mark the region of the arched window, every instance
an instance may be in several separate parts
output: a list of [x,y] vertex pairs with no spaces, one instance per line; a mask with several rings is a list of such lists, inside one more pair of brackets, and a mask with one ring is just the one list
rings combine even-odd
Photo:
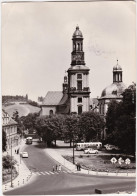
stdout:
[[83,46],[81,42],[81,52],[83,50]]
[[73,49],[75,52],[76,48],[76,44],[73,45]]
[[78,49],[80,52],[80,44],[78,42]]
[[53,115],[53,110],[50,110],[49,113],[49,115]]

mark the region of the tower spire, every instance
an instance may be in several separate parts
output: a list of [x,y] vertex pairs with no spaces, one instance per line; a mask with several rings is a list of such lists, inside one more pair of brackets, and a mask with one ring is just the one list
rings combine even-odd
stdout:
[[83,37],[82,33],[79,29],[79,26],[77,24],[75,32],[73,34],[72,41],[72,45],[73,47],[71,55],[72,57],[71,65],[73,66],[78,65],[85,65],[84,59],[83,44]]
[[122,82],[122,67],[118,64],[118,60],[117,58],[117,63],[113,68],[113,83],[118,82]]

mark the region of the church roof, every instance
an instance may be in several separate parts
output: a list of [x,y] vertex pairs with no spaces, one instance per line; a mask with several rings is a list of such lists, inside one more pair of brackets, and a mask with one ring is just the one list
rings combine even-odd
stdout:
[[58,105],[62,105],[65,104],[68,99],[68,95],[69,94],[65,93],[60,101]]
[[118,60],[117,59],[117,64],[113,67],[113,71],[122,71],[122,67],[118,64]]
[[73,34],[73,38],[82,38],[83,37],[82,33],[79,29],[79,26],[77,26],[75,32]]
[[42,105],[58,105],[61,100],[63,96],[63,92],[61,91],[49,91],[46,95],[43,101]]
[[119,98],[123,96],[121,95],[124,91],[126,88],[125,84],[122,82],[116,82],[114,83],[113,83],[107,87],[102,91],[101,98],[118,98],[119,96]]

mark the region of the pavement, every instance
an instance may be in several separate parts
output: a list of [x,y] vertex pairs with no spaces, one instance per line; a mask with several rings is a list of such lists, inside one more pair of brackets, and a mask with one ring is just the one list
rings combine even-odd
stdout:
[[[14,179],[12,185],[14,186],[11,186],[11,182],[7,183],[3,185],[2,184],[2,188],[3,192],[9,190],[16,188],[17,188],[26,184],[33,180],[35,176],[33,176],[31,171],[29,170],[20,157],[20,155],[15,153],[15,149],[19,148],[21,153],[23,150],[25,146],[25,140],[22,140],[18,147],[13,147],[12,149],[14,158],[17,160],[16,168],[17,166],[17,171],[19,171],[19,175]],[[111,176],[128,177],[136,177],[136,173],[117,173],[103,172],[93,171],[89,170],[81,169],[81,171],[77,171],[76,165],[68,161],[64,158],[62,156],[56,149],[50,148],[46,148],[45,151],[51,158],[55,160],[61,165],[72,172],[79,173],[87,175],[92,175],[107,176]],[[9,155],[10,153],[11,149],[8,153]],[[7,152],[3,154],[7,154]]]
[[[31,180],[32,174],[31,172],[27,167],[20,156],[20,152],[22,152],[25,146],[25,140],[22,139],[19,145],[15,147],[12,147],[12,155],[17,162],[16,166],[15,164],[16,169],[18,172],[18,176],[14,179],[13,179],[11,184],[11,181],[7,183],[2,185],[2,188],[3,192],[9,190],[19,187],[20,187],[27,183]],[[11,155],[11,149],[9,150],[8,151],[3,153],[3,156],[8,154]],[[19,149],[19,154],[17,154],[16,155],[15,150]]]

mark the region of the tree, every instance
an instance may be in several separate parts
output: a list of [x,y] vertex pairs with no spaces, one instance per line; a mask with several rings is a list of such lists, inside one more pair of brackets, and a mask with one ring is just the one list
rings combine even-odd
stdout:
[[121,149],[122,150],[129,153],[135,153],[135,146],[136,130],[136,126],[135,128],[136,122],[135,124],[136,118],[136,85],[134,84],[132,85],[130,85],[123,93],[123,98],[121,102],[120,103],[114,102],[114,101],[110,103],[106,117],[107,137],[107,142],[114,144],[120,147]]
[[43,141],[45,141],[49,147],[50,146],[51,146],[52,141],[55,141],[55,145],[56,145],[56,141],[57,139],[61,139],[62,138],[63,124],[63,119],[64,119],[62,115],[54,115],[52,116],[45,116],[37,118],[36,123],[36,129],[39,136],[40,137],[42,137]]
[[4,169],[8,169],[14,166],[17,162],[15,159],[12,159],[14,158],[9,155],[5,155],[7,156],[3,156],[2,159],[2,164]]
[[2,149],[3,153],[5,150],[6,152],[7,142],[6,134],[3,128],[2,129]]
[[38,117],[38,113],[29,113],[28,115],[22,118],[21,119],[23,123],[23,125],[24,125],[26,129],[35,129],[36,125],[36,118]]
[[99,137],[101,136],[101,132],[104,126],[104,122],[103,118],[100,117],[99,114],[91,111],[89,112],[82,113],[79,119],[79,122],[80,132],[83,137],[84,140],[88,142],[91,141],[98,140],[102,139]]
[[78,121],[79,123],[79,119],[78,116],[73,114],[74,115],[69,115],[65,116],[64,124],[64,128],[63,135],[64,139],[66,139],[70,141],[70,148],[71,146],[72,141],[76,140],[77,136],[78,136],[79,128],[78,128],[79,126]]
[[120,103],[119,104],[116,100],[112,100],[109,104],[108,106],[108,110],[106,116],[106,126],[107,130],[106,128],[107,134],[107,140],[106,142],[113,144],[115,144],[115,136],[114,138],[115,129],[118,117],[118,110]]

